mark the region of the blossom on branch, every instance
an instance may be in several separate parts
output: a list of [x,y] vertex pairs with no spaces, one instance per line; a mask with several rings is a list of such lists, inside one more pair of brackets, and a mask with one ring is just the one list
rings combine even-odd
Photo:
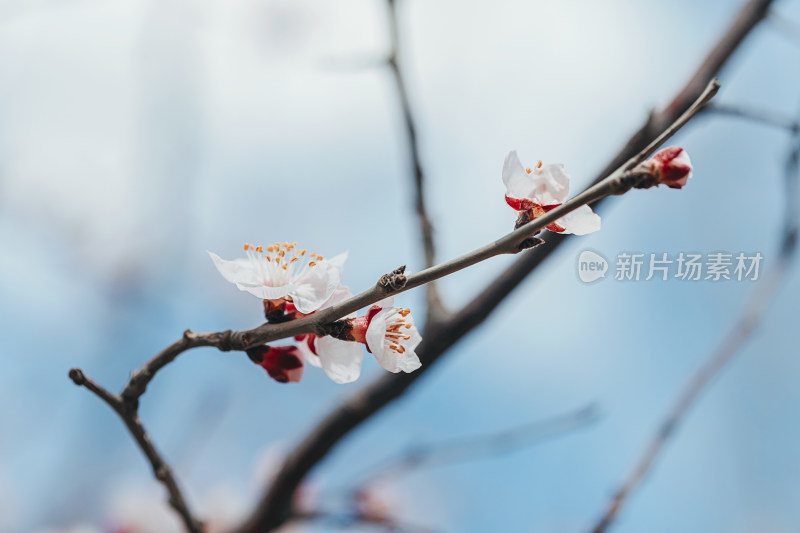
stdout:
[[[502,172],[502,178],[506,188],[506,201],[509,206],[521,213],[520,225],[543,215],[566,201],[569,193],[569,176],[561,163],[543,166],[541,160],[535,169],[524,168],[515,151],[511,151],[505,159]],[[598,231],[601,226],[601,219],[585,204],[545,227],[554,232],[582,235]]]
[[296,346],[280,346],[274,347],[265,345],[252,348],[246,351],[251,360],[265,369],[270,377],[281,383],[294,382],[299,382],[302,377],[304,369],[304,363],[301,354]]
[[393,307],[393,297],[389,297],[372,306],[366,315],[353,320],[352,336],[356,341],[364,343],[368,351],[372,353],[380,365],[389,372],[396,373],[401,371],[409,373],[421,367],[421,363],[415,351],[422,339],[415,325],[409,309]]
[[291,301],[295,308],[302,313],[308,314],[316,310],[329,299],[341,281],[343,265],[347,257],[347,252],[327,260],[318,254],[297,248],[295,243],[284,243],[267,246],[265,252],[263,246],[243,245],[247,257],[228,261],[209,251],[214,264],[225,279],[234,284],[242,291],[246,291],[277,306],[287,301]]
[[[310,365],[317,367],[321,367],[330,379],[339,384],[353,382],[359,378],[361,363],[363,359],[363,352],[360,346],[355,342],[337,339],[331,336],[325,336],[321,337],[313,334],[307,334],[295,337],[299,350]],[[325,309],[352,297],[350,290],[345,286],[340,286],[319,309]],[[355,312],[346,318],[355,318]]]
[[682,147],[669,147],[660,150],[654,154],[652,158],[640,164],[635,170],[643,172],[651,175],[655,181],[656,185],[664,184],[671,188],[675,188],[679,189],[686,185],[688,179],[692,177],[692,164],[687,152]]

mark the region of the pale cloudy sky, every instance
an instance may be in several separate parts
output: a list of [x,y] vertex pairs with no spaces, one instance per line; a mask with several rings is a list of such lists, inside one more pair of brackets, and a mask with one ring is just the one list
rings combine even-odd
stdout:
[[[104,405],[66,380],[67,369],[77,366],[115,390],[130,371],[184,331],[251,327],[260,322],[259,303],[221,280],[204,251],[232,257],[244,242],[295,240],[326,255],[350,250],[344,282],[358,290],[398,264],[420,267],[401,126],[392,84],[377,63],[387,47],[384,5],[376,1],[6,1],[0,3],[0,295],[4,343],[0,395],[0,528],[14,532],[79,523],[106,524],[125,495],[160,491],[121,425]],[[685,378],[719,339],[753,287],[744,283],[604,282],[585,287],[575,279],[575,258],[587,246],[613,259],[619,252],[762,252],[768,269],[780,222],[780,170],[787,136],[778,130],[706,116],[676,139],[693,155],[696,176],[686,189],[637,192],[604,208],[604,230],[569,244],[404,399],[340,446],[316,474],[319,498],[330,498],[367,466],[420,439],[431,441],[495,430],[598,402],[606,416],[589,429],[503,457],[412,474],[391,489],[401,514],[446,531],[584,531],[600,511]],[[565,163],[577,186],[586,183],[654,107],[666,103],[731,18],[736,2],[471,2],[403,0],[403,60],[419,126],[429,197],[443,259],[487,243],[511,228],[513,216],[503,202],[499,171],[506,152],[516,148],[523,159]],[[792,505],[797,486],[798,364],[793,355],[798,277],[793,272],[759,332],[694,412],[618,525],[617,531],[790,531],[799,527]],[[254,495],[252,471],[269,445],[290,446],[341,398],[359,386],[336,386],[309,368],[301,385],[281,387],[240,356],[200,350],[184,357],[157,379],[143,401],[143,418],[199,508],[219,489],[247,505]],[[799,44],[764,24],[723,73],[720,100],[795,113],[800,102]],[[500,258],[445,280],[443,290],[454,306],[465,301],[509,261]],[[800,22],[798,2],[786,0],[777,9]],[[376,364],[366,360],[363,382],[380,374]],[[420,305],[419,292],[403,295],[402,305]]]

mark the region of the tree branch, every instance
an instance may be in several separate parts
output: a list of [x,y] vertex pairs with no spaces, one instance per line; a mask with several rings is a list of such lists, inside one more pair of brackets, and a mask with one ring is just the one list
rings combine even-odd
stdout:
[[69,371],[69,376],[76,385],[85,387],[96,395],[112,408],[123,421],[150,463],[155,477],[163,484],[169,494],[169,503],[180,516],[187,530],[191,533],[202,533],[202,524],[198,519],[194,518],[186,502],[169,466],[163,459],[155,448],[149,436],[138,417],[138,405],[136,400],[130,401],[110,392],[89,378],[79,369],[74,368]]
[[746,119],[754,122],[787,130],[791,133],[795,134],[800,132],[800,121],[790,119],[785,114],[763,109],[753,108],[739,105],[719,104],[715,103],[706,107],[706,112],[738,118]]
[[525,446],[560,436],[586,427],[599,419],[598,411],[595,405],[588,405],[578,410],[547,419],[528,423],[500,431],[414,447],[383,463],[362,479],[351,493],[355,494],[363,492],[369,488],[390,478],[395,478],[420,467],[454,463],[497,455]]
[[[427,372],[438,358],[464,335],[482,321],[505,295],[501,295],[494,304],[487,300],[487,309],[475,307],[480,300],[480,296],[460,312],[443,322],[430,324],[423,341],[415,351],[424,365],[412,374],[389,374],[350,397],[323,420],[288,457],[251,516],[240,530],[247,533],[268,531],[279,526],[290,516],[292,495],[308,472],[321,460],[340,439],[395,398],[399,397],[411,384]],[[630,170],[649,156],[658,146],[669,138],[705,105],[719,89],[718,80],[712,80],[701,93],[663,132],[636,149],[630,157],[608,176],[561,205],[491,244],[460,257],[410,276],[403,290],[428,282],[501,253],[516,253],[528,238],[550,223],[581,206],[612,194],[619,194],[630,188],[625,183]],[[343,316],[372,302],[371,289],[341,304],[316,313],[309,318],[325,313],[335,316]],[[351,311],[349,301],[357,301],[361,304]],[[298,320],[277,326],[293,325],[302,321]],[[540,246],[525,255],[535,255]]]
[[629,475],[614,495],[601,518],[591,531],[594,533],[604,533],[614,521],[622,507],[650,470],[658,456],[701,395],[736,355],[761,321],[769,303],[773,298],[791,263],[796,249],[798,228],[798,182],[800,178],[798,167],[800,156],[800,135],[796,135],[788,158],[785,176],[785,211],[780,253],[776,265],[757,287],[740,315],[721,343],[691,378],[680,393],[674,406],[663,421]]
[[[415,208],[423,247],[425,268],[429,268],[436,264],[435,253],[435,244],[433,236],[433,226],[426,208],[424,189],[424,178],[419,151],[419,144],[416,125],[414,120],[403,74],[399,66],[398,58],[400,47],[398,21],[398,4],[396,0],[387,0],[389,29],[391,47],[386,62],[390,70],[402,111],[408,146],[408,156],[412,169],[413,184],[415,191]],[[432,282],[426,285],[427,322],[442,318],[447,314],[443,304],[436,284]]]

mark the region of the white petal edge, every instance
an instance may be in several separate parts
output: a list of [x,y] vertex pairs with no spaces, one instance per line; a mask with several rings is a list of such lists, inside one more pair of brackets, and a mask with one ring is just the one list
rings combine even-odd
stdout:
[[533,184],[533,193],[530,197],[544,205],[554,205],[563,203],[567,198],[569,194],[569,184],[570,178],[563,164],[551,164],[535,170],[530,176]]
[[527,174],[518,157],[516,151],[511,151],[505,158],[502,171],[502,180],[506,187],[506,195],[515,198],[523,198],[530,197],[535,187],[535,185]]
[[589,206],[584,205],[555,221],[557,224],[565,228],[565,233],[571,233],[577,235],[583,235],[595,232],[601,230],[601,220],[600,216],[593,212]]
[[339,384],[353,382],[359,378],[361,365],[363,358],[363,350],[360,343],[339,340],[331,337],[326,336],[317,338],[315,345],[323,370],[330,379]]

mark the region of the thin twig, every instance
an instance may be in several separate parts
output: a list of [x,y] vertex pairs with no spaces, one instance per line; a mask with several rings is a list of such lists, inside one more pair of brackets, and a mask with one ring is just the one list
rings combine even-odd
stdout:
[[299,512],[292,515],[290,521],[316,521],[329,523],[333,526],[343,529],[350,528],[355,525],[367,525],[376,528],[395,533],[435,533],[437,530],[424,526],[414,525],[405,523],[401,523],[390,517],[386,516],[374,516],[369,514],[349,512],[340,512],[320,510],[315,510],[311,511]]
[[299,319],[276,324],[269,323],[250,330],[201,333],[185,330],[183,337],[166,348],[133,374],[122,392],[122,398],[128,401],[137,401],[145,391],[147,386],[158,371],[188,349],[201,346],[212,346],[224,351],[234,350],[243,351],[251,347],[282,339],[310,333],[326,336],[328,324],[379,301],[389,295],[395,295],[426,284],[474,265],[498,255],[518,253],[526,248],[525,242],[552,222],[582,206],[607,196],[623,194],[631,189],[632,185],[627,179],[627,172],[654,152],[660,144],[664,142],[684,125],[715,95],[719,88],[719,82],[713,79],[708,85],[705,92],[674,122],[665,129],[657,138],[608,177],[552,210],[489,244],[456,258],[407,276],[402,274],[404,267],[382,277],[379,283],[357,295],[340,303]]
[[[386,62],[390,70],[402,111],[408,146],[408,156],[412,169],[412,175],[415,194],[415,208],[423,247],[425,268],[429,268],[436,264],[435,244],[433,234],[433,226],[427,211],[424,192],[424,176],[421,163],[417,130],[412,112],[404,77],[400,68],[398,59],[400,48],[400,41],[398,25],[398,0],[387,0],[390,41],[390,50]],[[431,321],[443,318],[446,313],[436,283],[432,282],[426,285],[427,321]]]
[[[284,522],[290,514],[292,495],[306,474],[344,435],[389,402],[403,393],[407,387],[427,371],[433,362],[468,331],[460,320],[461,312],[444,322],[431,324],[425,338],[416,351],[423,363],[422,368],[411,374],[395,374],[384,378],[357,393],[334,410],[288,457],[254,512],[242,528],[243,533],[269,531]],[[631,169],[644,160],[702,109],[719,89],[719,82],[715,79],[706,85],[705,89],[694,102],[657,136],[631,156],[609,175],[565,203],[492,243],[458,258],[409,276],[405,285],[393,291],[401,292],[447,275],[499,254],[518,252],[526,239],[550,223],[579,207],[613,194],[620,194],[629,189],[625,179]],[[320,326],[372,303],[384,294],[376,286],[343,303],[318,312],[308,317],[283,324],[262,326],[247,333],[266,343],[272,340],[266,332],[276,327],[293,328],[284,336],[297,335],[296,331],[307,332],[305,322],[315,322]],[[473,328],[480,320],[471,324]]]
[[800,121],[790,119],[785,113],[779,113],[774,111],[754,108],[738,105],[722,104],[717,103],[707,106],[706,112],[746,119],[755,122],[787,130],[792,133],[796,133],[800,132]]
[[593,533],[604,533],[614,520],[622,507],[650,470],[664,447],[674,435],[677,428],[697,402],[700,396],[740,350],[761,321],[767,308],[781,283],[794,257],[798,230],[798,182],[800,178],[798,167],[800,156],[800,135],[796,135],[787,162],[785,174],[785,213],[780,252],[775,265],[757,287],[740,315],[721,343],[691,378],[680,393],[674,406],[659,427],[628,477],[614,495],[601,518],[592,530]]
[[789,19],[779,14],[774,11],[770,11],[767,18],[767,21],[772,24],[774,28],[794,42],[794,44],[800,44],[800,24],[797,22]]
[[191,533],[201,533],[203,524],[193,516],[174,477],[170,468],[155,448],[148,434],[139,419],[137,406],[135,402],[126,401],[121,397],[110,392],[86,376],[78,369],[71,369],[68,375],[76,385],[85,387],[99,397],[115,411],[125,424],[131,434],[150,463],[155,477],[163,484],[169,494],[169,503],[180,516],[187,530]]
[[392,458],[375,468],[361,480],[351,493],[360,493],[370,486],[393,479],[419,468],[463,462],[501,454],[564,435],[584,428],[600,419],[597,407],[592,404],[578,410],[556,416],[546,420],[539,420],[492,433],[460,438],[442,442],[416,446]]
[[[367,387],[355,393],[336,407],[310,431],[289,456],[271,485],[267,489],[241,531],[249,533],[268,531],[282,524],[291,512],[291,496],[309,472],[348,434],[391,402],[403,395],[408,388],[425,374],[452,346],[483,322],[512,291],[543,261],[552,254],[565,239],[560,235],[552,234],[545,237],[545,243],[525,253],[465,307],[445,321],[426,331],[425,339],[416,350],[424,366],[414,373],[386,375]],[[598,180],[603,178],[652,140],[657,132],[656,125],[673,120],[688,107],[694,97],[702,92],[708,81],[723,67],[745,38],[765,16],[773,0],[748,0],[741,9],[732,23],[710,51],[700,66],[667,108],[651,115],[648,119],[600,174]]]

